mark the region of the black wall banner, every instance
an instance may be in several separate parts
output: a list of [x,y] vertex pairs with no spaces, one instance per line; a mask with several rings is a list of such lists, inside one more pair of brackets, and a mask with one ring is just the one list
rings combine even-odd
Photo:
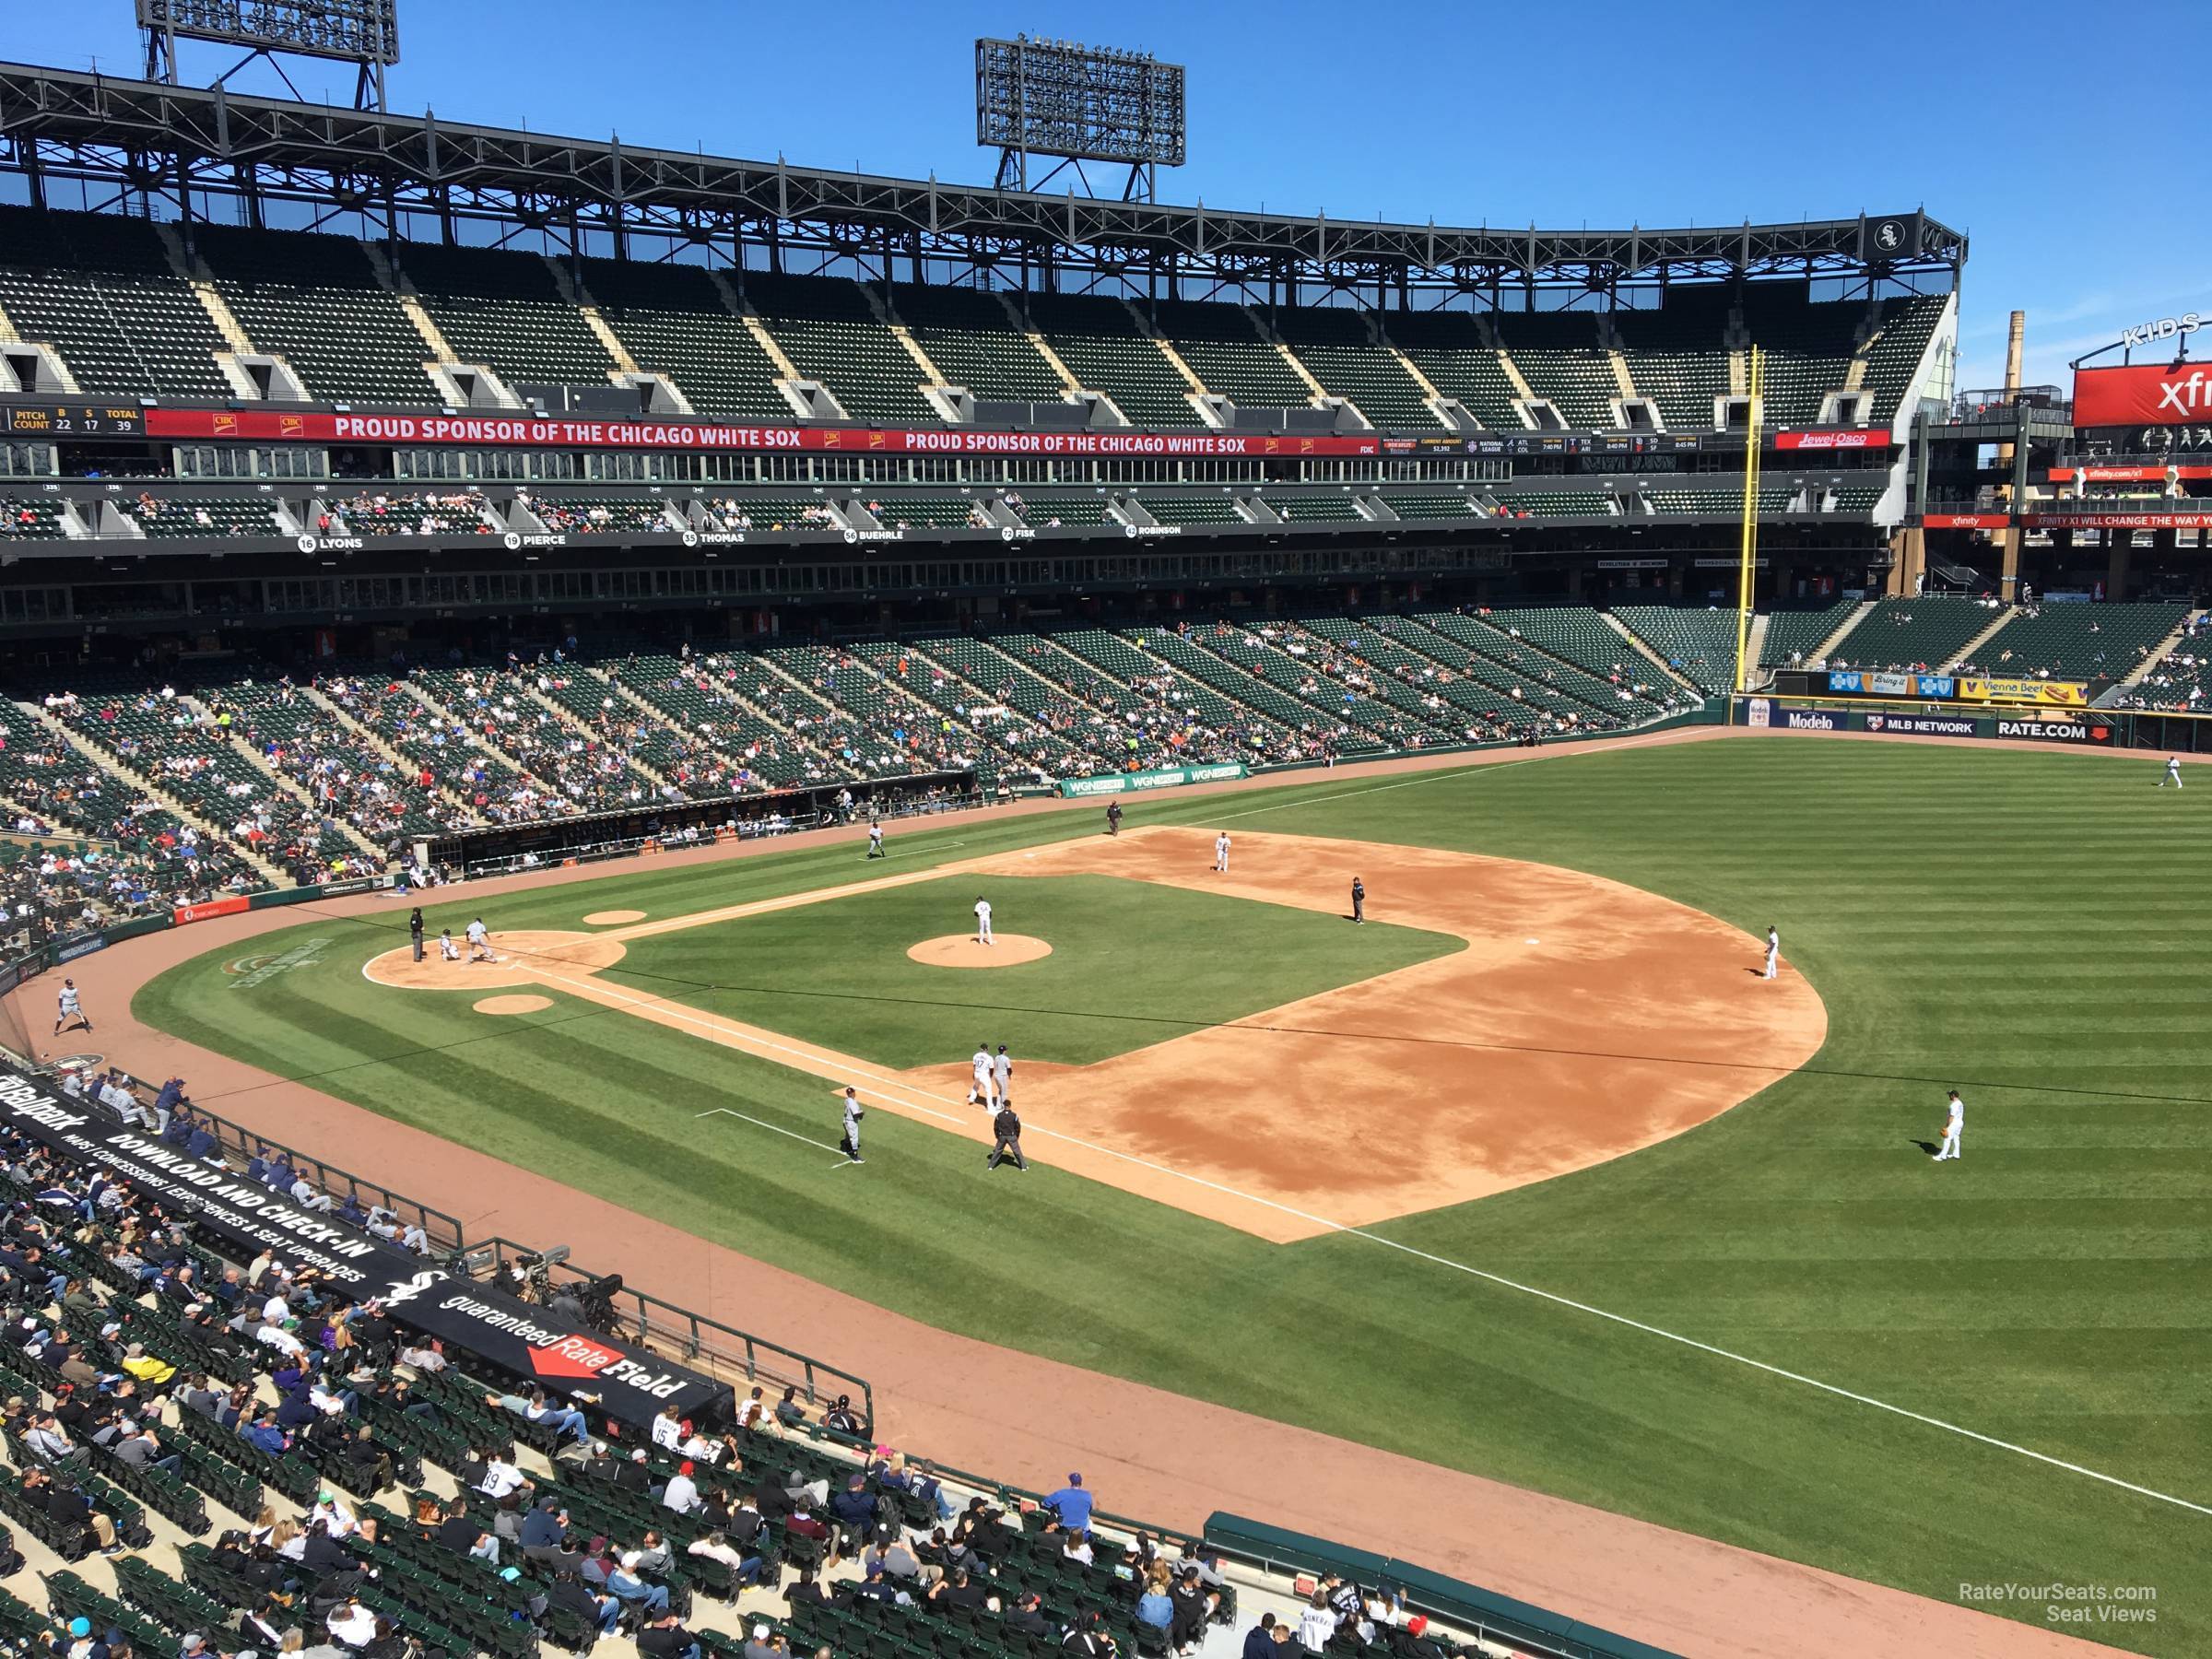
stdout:
[[663,1361],[653,1354],[571,1325],[541,1309],[397,1249],[341,1220],[310,1212],[223,1166],[197,1160],[148,1135],[123,1126],[104,1110],[53,1093],[12,1067],[0,1066],[0,1120],[77,1163],[104,1165],[139,1192],[173,1211],[189,1214],[243,1262],[270,1248],[286,1264],[312,1265],[358,1301],[380,1298],[393,1319],[561,1394],[591,1394],[614,1418],[644,1426],[664,1407],[683,1418],[731,1401],[730,1386]]

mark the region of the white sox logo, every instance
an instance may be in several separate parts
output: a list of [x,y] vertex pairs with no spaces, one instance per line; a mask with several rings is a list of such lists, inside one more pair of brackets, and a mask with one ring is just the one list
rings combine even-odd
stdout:
[[1894,253],[1901,249],[1904,240],[1904,227],[1897,221],[1885,221],[1876,228],[1874,238],[1876,247],[1883,253]]
[[413,1301],[433,1287],[449,1280],[451,1276],[443,1270],[431,1269],[418,1272],[405,1281],[394,1284],[379,1298],[387,1309],[402,1306]]

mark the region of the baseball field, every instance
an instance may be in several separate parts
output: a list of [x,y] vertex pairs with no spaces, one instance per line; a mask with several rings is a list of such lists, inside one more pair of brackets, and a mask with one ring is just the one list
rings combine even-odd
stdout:
[[[174,966],[137,992],[138,1020],[941,1328],[1864,1579],[2043,1623],[2045,1603],[1983,1603],[1968,1586],[2065,1584],[2115,1590],[2072,1633],[2150,1653],[2212,1653],[2212,1025],[2205,1016],[2212,940],[2193,902],[2212,882],[2212,789],[2158,792],[2159,759],[1776,736],[1541,755],[1484,767],[1135,802],[1116,840],[1093,809],[891,830],[889,859],[863,860],[864,841],[617,874],[483,900],[498,963],[411,962],[403,905],[370,917],[324,917]],[[969,1053],[1008,1045],[1031,1171],[985,1171],[988,1119],[964,1100]],[[982,894],[1015,961],[973,967],[971,904]],[[864,1090],[865,1164],[843,1164],[836,1094]],[[1951,1086],[1968,1103],[1962,1159],[1931,1162]],[[457,937],[478,906],[466,891],[425,912]],[[1758,975],[1767,924],[1783,938],[1783,977]],[[1369,924],[1348,921],[1351,877],[1366,882]],[[1210,870],[1221,829],[1234,841],[1229,874]]]

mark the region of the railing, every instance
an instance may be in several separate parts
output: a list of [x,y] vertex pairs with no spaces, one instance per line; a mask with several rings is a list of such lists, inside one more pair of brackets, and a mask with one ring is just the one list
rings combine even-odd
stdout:
[[[782,1345],[680,1307],[622,1284],[610,1297],[618,1333],[694,1366],[700,1364],[724,1377],[738,1373],[749,1383],[797,1386],[811,1404],[825,1396],[849,1398],[865,1428],[860,1444],[867,1444],[874,1424],[872,1388],[865,1379]],[[521,1267],[525,1286],[604,1290],[602,1277],[566,1261],[547,1262],[543,1253],[500,1237],[478,1241],[470,1250],[472,1270],[488,1251],[488,1266],[502,1286],[512,1288],[511,1267]]]

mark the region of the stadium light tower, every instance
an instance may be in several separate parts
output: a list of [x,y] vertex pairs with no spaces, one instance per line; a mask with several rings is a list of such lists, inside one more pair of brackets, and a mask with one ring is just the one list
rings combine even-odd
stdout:
[[[1072,168],[1086,194],[1095,194],[1081,164],[1088,159],[1129,166],[1121,199],[1155,201],[1158,167],[1185,163],[1184,66],[1159,63],[1148,54],[1018,35],[1015,40],[980,39],[976,41],[977,143],[1000,149],[996,188],[1041,189],[1063,171]],[[1032,182],[1028,167],[1030,155],[1054,159],[1054,166]]]
[[351,62],[358,67],[355,108],[385,111],[385,69],[399,61],[395,0],[135,0],[137,21],[146,45],[146,79],[178,84],[177,41],[186,39],[242,47],[247,54],[214,82],[218,87],[255,59],[267,59],[294,97],[306,101],[283,67],[279,54]]

